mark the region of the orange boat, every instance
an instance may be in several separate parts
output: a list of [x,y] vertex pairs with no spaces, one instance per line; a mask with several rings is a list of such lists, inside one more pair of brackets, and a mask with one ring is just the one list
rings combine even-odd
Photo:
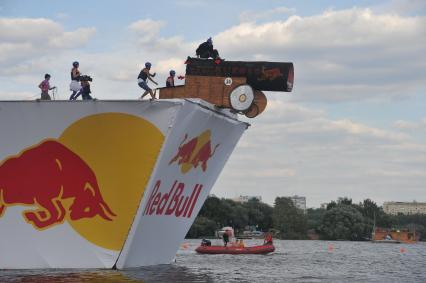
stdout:
[[407,229],[398,230],[390,229],[376,228],[373,233],[372,236],[372,242],[379,243],[415,243],[417,242],[420,235],[415,232],[411,232]]
[[275,248],[273,244],[264,244],[266,245],[253,246],[249,247],[223,246],[210,246],[202,245],[198,247],[197,247],[196,251],[197,253],[206,254],[267,254],[272,252],[276,249]]

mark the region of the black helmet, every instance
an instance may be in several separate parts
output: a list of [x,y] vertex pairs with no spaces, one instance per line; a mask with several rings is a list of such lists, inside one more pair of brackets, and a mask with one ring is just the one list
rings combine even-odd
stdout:
[[172,70],[168,73],[172,76],[173,76],[177,73],[173,70]]
[[72,65],[75,67],[78,67],[79,66],[79,62],[78,61],[74,61]]
[[146,68],[151,68],[151,64],[152,65],[150,62],[146,62],[145,65]]

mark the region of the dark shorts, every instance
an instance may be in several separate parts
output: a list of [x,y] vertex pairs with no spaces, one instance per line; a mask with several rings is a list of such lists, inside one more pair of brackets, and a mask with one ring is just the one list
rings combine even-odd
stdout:
[[49,94],[47,93],[41,93],[41,100],[51,100],[51,98]]
[[146,82],[143,81],[137,84],[143,89],[147,91],[149,91],[152,89],[150,88],[149,87]]

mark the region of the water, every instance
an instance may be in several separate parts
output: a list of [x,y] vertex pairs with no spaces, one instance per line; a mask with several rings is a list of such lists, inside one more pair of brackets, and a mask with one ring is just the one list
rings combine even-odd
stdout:
[[[0,282],[107,282],[257,282],[426,282],[426,243],[411,244],[377,244],[366,242],[292,241],[275,241],[276,251],[269,255],[197,255],[194,250],[199,244],[200,240],[186,240],[177,253],[176,262],[170,265],[165,265],[121,271],[105,270],[8,270],[0,271]],[[247,240],[246,245],[259,244],[261,240]]]

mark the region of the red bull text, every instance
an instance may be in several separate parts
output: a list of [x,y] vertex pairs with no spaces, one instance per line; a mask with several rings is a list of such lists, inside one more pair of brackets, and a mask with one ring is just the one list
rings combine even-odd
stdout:
[[214,149],[212,151],[211,141],[210,134],[211,136],[210,130],[206,130],[198,136],[193,138],[185,143],[188,137],[188,134],[185,134],[184,138],[180,144],[177,152],[173,158],[169,161],[169,165],[175,162],[181,167],[181,172],[185,174],[191,169],[196,168],[200,165],[203,172],[206,172],[208,164],[208,160],[213,156],[217,148],[220,144],[215,145]]
[[[4,215],[7,207],[17,205],[30,206],[34,208],[23,212],[24,219],[38,229],[44,229],[64,222],[67,214],[71,220],[76,220],[98,216],[107,221],[112,221],[116,215],[103,199],[95,174],[85,161],[67,147],[55,140],[45,140],[40,144],[25,150],[19,155],[8,158],[0,165],[0,218]],[[69,199],[73,202],[67,207],[64,200]]]
[[143,215],[173,215],[176,217],[184,217],[191,218],[193,210],[197,201],[203,186],[200,184],[196,184],[192,191],[190,195],[185,193],[185,184],[177,181],[174,182],[171,188],[167,193],[163,192],[164,193],[159,192],[161,184],[161,180],[158,180],[155,185],[149,197],[148,202],[145,208]]

